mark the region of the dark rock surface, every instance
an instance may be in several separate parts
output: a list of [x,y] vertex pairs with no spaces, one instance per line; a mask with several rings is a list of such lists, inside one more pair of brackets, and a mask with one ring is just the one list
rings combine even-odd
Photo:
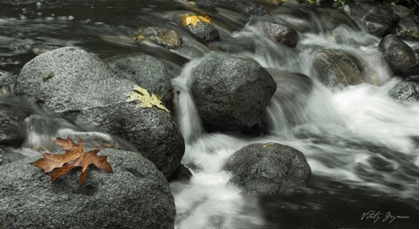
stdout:
[[192,177],[192,173],[191,172],[187,167],[182,164],[180,164],[180,165],[175,171],[172,176],[168,181],[170,182],[175,181],[187,181]]
[[109,58],[104,61],[114,70],[116,75],[130,80],[136,82],[140,86],[146,89],[150,92],[158,95],[165,104],[169,104],[171,99],[171,94],[173,87],[169,75],[168,70],[164,63],[158,59],[154,57],[146,55],[140,54],[134,54],[136,55],[124,56],[120,56]]
[[327,86],[336,86],[340,84],[345,85],[343,86],[361,84],[359,83],[365,82],[365,72],[364,65],[357,57],[350,53],[343,50],[329,49],[327,50],[323,50],[315,54],[312,67],[315,74],[322,83]]
[[195,26],[191,25],[191,24],[187,26],[188,29],[191,33],[205,42],[211,42],[217,40],[219,40],[219,32],[215,26],[211,24],[202,21],[198,21],[197,25]]
[[254,144],[246,146],[233,154],[229,159],[224,167],[225,170],[231,172],[233,175],[230,182],[243,188],[248,192],[262,194],[283,194],[285,195],[294,193],[300,188],[306,187],[311,175],[311,170],[303,153],[288,146],[275,143],[268,143],[266,144]]
[[210,130],[227,131],[234,131],[245,130],[250,128],[257,124],[276,89],[276,84],[269,73],[256,62],[249,60],[230,57],[219,57],[207,60],[198,66],[192,71],[195,78],[191,90],[197,108],[204,125]]
[[298,41],[298,33],[292,28],[288,26],[269,22],[258,22],[257,26],[262,28],[267,34],[278,42],[282,44],[284,44],[290,47],[294,47],[297,45]]
[[419,20],[418,16],[410,15],[412,16],[408,16],[401,19],[393,30],[393,33],[398,37],[402,39],[413,40],[418,41],[419,37]]
[[394,99],[398,101],[411,102],[419,101],[419,89],[418,82],[405,81],[397,84],[395,87],[390,90],[389,95]]
[[381,52],[391,69],[395,74],[402,74],[410,68],[416,64],[416,57],[414,51],[405,43],[392,34],[389,34],[381,40],[378,46]]
[[402,5],[396,5],[392,7],[391,8],[394,13],[395,14],[399,16],[400,18],[401,19],[405,17],[410,16],[412,14],[412,10]]
[[0,167],[0,176],[3,180],[0,184],[0,221],[2,227],[10,229],[33,228],[31,229],[62,228],[136,228],[169,229],[174,228],[175,209],[174,200],[164,176],[153,164],[138,153],[105,149],[98,154],[108,156],[108,160],[113,168],[113,173],[109,174],[91,167],[88,174],[84,185],[80,186],[77,182],[80,170],[71,172],[62,176],[52,183],[42,170],[30,165],[29,162],[35,161],[38,157],[26,158]]
[[[172,173],[179,165],[185,149],[183,138],[170,114],[157,108],[140,108],[133,102],[127,102],[127,94],[131,92],[135,83],[129,80],[117,77],[110,68],[96,57],[80,49],[72,47],[66,47],[39,55],[24,66],[13,89],[15,94],[24,96],[48,107],[53,111],[62,115],[72,116],[93,124],[101,131],[112,134],[122,138],[132,144],[150,160],[169,178]],[[44,82],[42,77],[53,72],[54,76]]]
[[356,20],[359,20],[365,24],[369,32],[370,33],[377,36],[382,36],[386,34],[390,29],[395,16],[391,8],[383,4],[375,2],[371,2],[365,1],[367,2],[363,2],[356,4],[352,4],[350,10],[348,12],[350,17]]

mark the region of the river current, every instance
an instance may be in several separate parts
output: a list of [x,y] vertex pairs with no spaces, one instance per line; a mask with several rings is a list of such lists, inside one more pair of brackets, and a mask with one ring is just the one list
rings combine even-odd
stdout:
[[[314,17],[309,31],[299,34],[299,43],[294,49],[277,44],[260,33],[258,29],[248,24],[247,16],[222,7],[203,6],[199,9],[189,3],[166,0],[155,0],[135,1],[129,0],[97,1],[77,0],[57,1],[13,1],[5,0],[0,2],[0,83],[17,75],[24,64],[42,52],[65,46],[78,46],[102,58],[116,55],[141,52],[161,59],[168,64],[175,88],[181,92],[177,98],[177,123],[186,143],[186,151],[182,162],[192,171],[193,176],[189,182],[174,182],[170,184],[175,199],[177,214],[175,227],[179,229],[220,228],[226,229],[255,228],[329,228],[372,227],[372,221],[361,220],[361,215],[371,210],[403,215],[418,219],[418,168],[419,104],[394,101],[388,94],[389,90],[402,80],[393,77],[377,48],[380,38],[368,34],[362,24],[353,29],[342,25],[332,32],[326,30],[323,20]],[[269,134],[262,136],[247,136],[237,133],[205,133],[190,93],[190,87],[193,80],[192,70],[200,63],[228,54],[213,51],[182,30],[178,18],[181,14],[199,12],[211,15],[222,39],[231,37],[251,40],[256,48],[254,52],[243,51],[235,54],[240,57],[251,58],[267,69],[276,81],[276,75],[286,71],[301,73],[311,77],[312,90],[309,94],[304,91],[306,81],[297,79],[295,85],[299,93],[291,101],[279,99],[279,87],[267,108]],[[241,189],[229,184],[230,174],[221,170],[227,159],[236,151],[250,143],[278,142],[297,149],[304,153],[312,170],[312,176],[309,187],[310,194],[297,194],[290,197],[252,196],[244,194]],[[311,74],[311,59],[316,51],[324,48],[345,49],[363,60],[376,84],[361,84],[343,88],[329,89],[322,85]],[[138,27],[149,24],[160,25],[164,24],[180,32],[184,39],[184,47],[171,51],[146,42],[138,44],[131,40]],[[396,228],[415,228],[417,224],[402,220],[393,222]],[[384,224],[375,224],[374,227],[391,228]],[[416,46],[419,42],[409,42],[409,46]]]

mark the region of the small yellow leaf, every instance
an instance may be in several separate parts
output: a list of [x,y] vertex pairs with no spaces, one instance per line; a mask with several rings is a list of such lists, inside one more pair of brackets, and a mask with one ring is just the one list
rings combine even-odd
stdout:
[[129,97],[126,102],[130,102],[135,101],[139,102],[138,106],[145,108],[151,108],[154,106],[165,111],[170,112],[164,105],[163,103],[158,96],[154,94],[150,94],[147,90],[143,88],[138,86],[134,86],[133,90],[128,94],[126,95]]
[[146,37],[142,34],[140,34],[138,35],[133,37],[133,40],[141,40],[145,38]]
[[269,143],[267,143],[263,145],[263,149],[264,149],[270,146],[276,144],[272,142]]
[[192,26],[196,27],[199,21],[200,21],[204,22],[208,24],[211,24],[211,20],[207,15],[203,16],[197,16],[193,15],[185,14],[181,19],[183,26],[187,26],[191,24]]

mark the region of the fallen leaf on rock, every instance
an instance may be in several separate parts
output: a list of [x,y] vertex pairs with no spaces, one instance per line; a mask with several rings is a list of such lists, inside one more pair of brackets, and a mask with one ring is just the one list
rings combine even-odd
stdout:
[[134,89],[128,94],[126,95],[130,98],[126,101],[128,102],[137,101],[139,102],[138,106],[145,108],[151,108],[154,106],[165,111],[170,112],[164,105],[163,103],[158,96],[152,93],[150,94],[147,90],[143,88],[138,86],[134,86]]
[[[38,167],[44,170],[49,177],[52,182],[62,175],[66,174],[68,172],[77,167],[83,167],[80,175],[79,182],[81,185],[84,183],[90,164],[94,164],[97,168],[106,172],[113,173],[111,165],[107,161],[107,156],[100,156],[96,155],[100,150],[100,148],[97,148],[91,151],[84,153],[83,145],[83,141],[79,138],[79,144],[75,144],[69,136],[67,139],[58,138],[53,140],[66,152],[63,154],[59,154],[43,153],[43,158],[29,164]],[[101,148],[110,147],[107,145]]]
[[267,143],[263,145],[263,148],[266,148],[275,144],[276,143],[271,142],[269,143]]
[[191,25],[195,27],[198,23],[200,21],[204,22],[208,24],[211,24],[211,20],[207,15],[203,16],[199,16],[186,14],[184,15],[183,16],[181,20],[183,25],[183,26],[187,26],[191,24]]

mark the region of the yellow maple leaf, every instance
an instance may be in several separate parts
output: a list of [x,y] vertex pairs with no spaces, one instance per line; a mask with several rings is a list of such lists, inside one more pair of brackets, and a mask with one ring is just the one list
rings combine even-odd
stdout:
[[198,23],[200,21],[204,22],[208,24],[211,24],[211,20],[207,15],[201,16],[199,16],[186,14],[184,15],[183,16],[181,20],[183,25],[183,26],[187,26],[191,24],[191,25],[195,27]]
[[138,106],[140,107],[147,108],[151,108],[154,106],[165,111],[170,112],[164,105],[163,103],[158,96],[152,93],[150,93],[145,89],[139,86],[134,86],[133,90],[128,94],[126,95],[129,97],[126,102],[130,102],[135,101],[139,102]]
[[263,148],[266,148],[275,144],[276,143],[271,142],[269,143],[267,143],[263,145]]
[[146,37],[142,34],[140,34],[138,35],[133,37],[133,40],[141,40],[145,38]]

